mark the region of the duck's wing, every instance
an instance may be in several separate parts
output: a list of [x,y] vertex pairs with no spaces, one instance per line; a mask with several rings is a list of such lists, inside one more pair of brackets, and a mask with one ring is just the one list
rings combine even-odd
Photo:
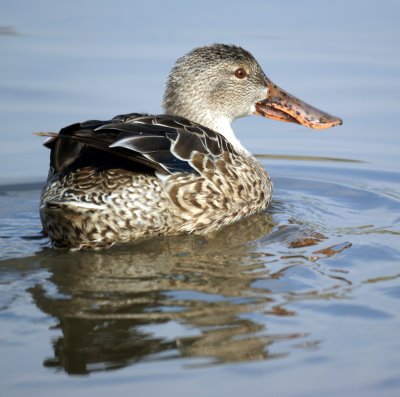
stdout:
[[92,120],[81,123],[76,123],[64,128],[57,134],[53,134],[44,144],[51,149],[51,165],[54,171],[63,171],[69,166],[83,159],[90,154],[93,159],[93,149],[97,155],[97,162],[101,162],[102,154],[126,163],[127,167],[135,169],[135,164],[144,165],[164,174],[173,174],[179,172],[193,173],[199,171],[192,160],[196,153],[201,153],[203,158],[214,160],[221,157],[225,151],[231,152],[235,151],[227,140],[222,136],[207,128],[181,117],[166,115],[155,116],[133,113],[114,117],[112,120],[104,121]]

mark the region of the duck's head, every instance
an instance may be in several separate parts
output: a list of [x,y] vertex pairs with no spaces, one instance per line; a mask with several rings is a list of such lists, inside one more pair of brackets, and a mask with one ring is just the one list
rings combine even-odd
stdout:
[[330,115],[311,106],[289,94],[281,89],[267,78],[257,61],[249,52],[238,46],[219,44],[215,44],[198,48],[178,59],[169,76],[164,97],[164,108],[166,113],[181,116],[206,126],[222,134],[236,146],[240,144],[234,136],[230,126],[232,121],[240,117],[255,114],[282,121],[299,123],[308,127],[317,129],[328,128],[342,123],[341,119]]

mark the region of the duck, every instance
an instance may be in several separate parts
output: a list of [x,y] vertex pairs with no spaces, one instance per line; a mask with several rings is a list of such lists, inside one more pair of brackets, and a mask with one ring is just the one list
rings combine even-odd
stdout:
[[61,129],[58,133],[44,132],[38,134],[47,138],[44,144],[50,151],[50,164],[48,177],[41,194],[40,205],[40,216],[44,231],[54,247],[76,249],[109,247],[117,243],[126,243],[146,238],[186,233],[205,235],[216,231],[228,225],[267,209],[272,199],[272,181],[267,171],[253,155],[244,147],[234,133],[231,125],[236,119],[251,115],[257,115],[276,120],[295,123],[314,129],[322,129],[342,124],[342,120],[304,102],[285,91],[271,81],[251,53],[239,46],[227,44],[213,44],[194,49],[177,60],[168,77],[163,100],[164,113],[159,115],[136,113],[122,114],[106,121],[92,120],[73,124]]

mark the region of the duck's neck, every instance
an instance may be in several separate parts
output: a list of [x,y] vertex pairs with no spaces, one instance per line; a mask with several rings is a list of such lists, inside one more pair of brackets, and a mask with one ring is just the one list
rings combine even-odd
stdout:
[[231,121],[227,119],[218,119],[214,127],[212,129],[222,135],[230,142],[237,152],[242,153],[248,155],[251,153],[244,147],[236,136],[233,130],[231,125]]
[[190,119],[191,120],[207,127],[220,134],[225,137],[228,142],[232,145],[237,152],[242,154],[251,155],[249,151],[244,147],[238,139],[233,131],[231,124],[233,122],[229,118],[225,117],[214,118],[203,114],[201,118],[197,120],[196,117]]
[[166,114],[174,115],[183,117],[191,121],[204,126],[222,135],[233,147],[237,152],[242,154],[251,155],[249,151],[244,147],[235,135],[232,129],[231,125],[234,119],[214,109],[214,111],[210,113],[208,106],[203,106],[203,107],[196,105],[192,101],[188,106],[188,102],[184,102],[184,107],[179,100],[171,100],[167,94],[164,98],[164,102],[163,106]]

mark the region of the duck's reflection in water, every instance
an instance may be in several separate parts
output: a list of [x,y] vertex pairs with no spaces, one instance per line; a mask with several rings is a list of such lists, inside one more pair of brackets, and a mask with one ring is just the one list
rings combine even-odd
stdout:
[[102,251],[71,252],[50,250],[40,256],[43,266],[49,270],[51,276],[47,281],[32,288],[31,293],[37,305],[41,310],[57,319],[57,326],[63,334],[53,341],[54,357],[45,359],[44,365],[64,368],[66,372],[76,374],[121,367],[143,360],[171,359],[180,357],[206,357],[206,364],[264,359],[278,356],[269,352],[268,346],[276,341],[298,338],[303,334],[269,335],[264,322],[257,322],[255,313],[266,313],[283,316],[289,316],[294,314],[278,304],[273,295],[265,288],[256,288],[255,281],[273,276],[266,265],[265,254],[259,255],[257,247],[262,238],[270,232],[273,225],[269,214],[261,214],[226,228],[210,237],[182,236],[154,239],[132,245],[117,247]]

